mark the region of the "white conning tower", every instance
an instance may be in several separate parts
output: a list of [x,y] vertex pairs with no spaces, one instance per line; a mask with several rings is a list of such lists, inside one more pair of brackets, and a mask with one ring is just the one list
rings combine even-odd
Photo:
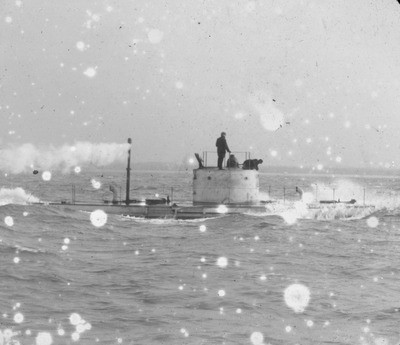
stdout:
[[212,167],[206,167],[193,170],[193,204],[250,204],[254,205],[259,203],[259,175],[257,170],[246,170],[239,168],[234,168],[222,170]]

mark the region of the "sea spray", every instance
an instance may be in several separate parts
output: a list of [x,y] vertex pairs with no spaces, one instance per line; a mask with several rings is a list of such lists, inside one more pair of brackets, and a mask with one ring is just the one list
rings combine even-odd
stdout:
[[28,193],[23,189],[19,187],[17,188],[12,189],[6,188],[1,188],[0,191],[0,206],[6,205],[9,204],[19,204],[23,205],[32,202],[39,202],[40,200]]
[[372,190],[367,192],[366,197],[366,204],[370,204],[375,205],[376,210],[387,214],[396,215],[400,215],[400,194],[396,191],[397,192],[391,191],[384,191]]
[[16,174],[31,171],[34,169],[49,170],[60,170],[67,172],[78,165],[87,164],[92,164],[96,166],[105,166],[116,162],[120,162],[126,160],[129,144],[105,143],[100,143],[78,142],[73,145],[69,145],[65,144],[59,147],[50,146],[46,147],[37,147],[32,144],[28,143],[17,146],[11,146],[0,150],[0,170]]
[[346,201],[350,201],[351,199],[355,199],[359,205],[364,202],[364,193],[367,191],[363,187],[356,183],[343,179],[341,179],[336,181],[329,184],[321,183],[316,182],[316,183],[311,184],[312,192],[309,192],[314,195],[315,201],[324,200]]
[[270,193],[260,191],[259,194],[259,199],[262,201],[267,201],[271,200],[271,198],[269,194]]
[[381,210],[394,212],[397,215],[400,211],[400,194],[396,191],[388,191],[380,189],[371,188],[367,188],[357,183],[344,179],[340,179],[328,185],[323,183],[312,184],[311,187],[313,189],[312,193],[316,196],[318,200],[324,200],[349,201],[352,199],[356,200],[356,205],[367,205],[365,206],[374,205],[375,212]]

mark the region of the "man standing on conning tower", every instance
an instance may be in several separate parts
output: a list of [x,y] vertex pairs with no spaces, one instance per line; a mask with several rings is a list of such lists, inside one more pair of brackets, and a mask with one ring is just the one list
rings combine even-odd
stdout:
[[218,156],[218,166],[219,170],[223,170],[222,165],[223,161],[225,157],[226,151],[230,153],[232,153],[231,152],[227,144],[225,136],[226,136],[226,132],[222,132],[220,137],[217,139],[216,144]]

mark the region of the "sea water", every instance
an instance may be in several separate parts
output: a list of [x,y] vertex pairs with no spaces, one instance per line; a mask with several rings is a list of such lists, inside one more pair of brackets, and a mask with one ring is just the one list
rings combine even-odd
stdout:
[[[0,296],[1,344],[49,345],[54,344],[327,344],[391,345],[400,343],[399,263],[400,259],[400,180],[395,177],[260,174],[260,185],[263,199],[275,202],[267,203],[265,212],[186,221],[178,220],[148,220],[108,214],[102,224],[94,224],[89,213],[70,208],[63,209],[26,205],[26,201],[54,201],[69,200],[73,190],[77,201],[112,200],[109,184],[123,185],[125,176],[120,172],[87,172],[83,170],[69,174],[6,175],[1,177],[0,204],[0,241],[1,265]],[[191,172],[132,172],[131,198],[169,196],[177,203],[191,198]],[[359,205],[375,204],[375,209],[354,209],[345,213],[340,205],[308,213],[295,191],[297,185],[311,198],[343,200],[356,199]],[[124,187],[117,188],[124,200]]]

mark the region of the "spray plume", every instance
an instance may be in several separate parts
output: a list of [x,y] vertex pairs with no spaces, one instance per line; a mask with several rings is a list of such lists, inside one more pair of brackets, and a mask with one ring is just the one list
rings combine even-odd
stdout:
[[53,147],[39,148],[29,143],[18,146],[13,146],[0,150],[0,170],[16,174],[31,171],[35,168],[50,170],[60,170],[67,173],[71,168],[84,164],[92,164],[96,166],[104,166],[125,160],[127,156],[127,152],[130,146],[129,144],[106,143],[101,143],[95,144],[87,142],[78,142],[73,145],[64,145],[60,147]]
[[24,205],[30,202],[39,202],[40,200],[32,195],[27,193],[24,189],[23,189],[19,187],[17,188],[12,189],[6,188],[0,188],[0,206],[6,205],[9,204],[19,204]]

